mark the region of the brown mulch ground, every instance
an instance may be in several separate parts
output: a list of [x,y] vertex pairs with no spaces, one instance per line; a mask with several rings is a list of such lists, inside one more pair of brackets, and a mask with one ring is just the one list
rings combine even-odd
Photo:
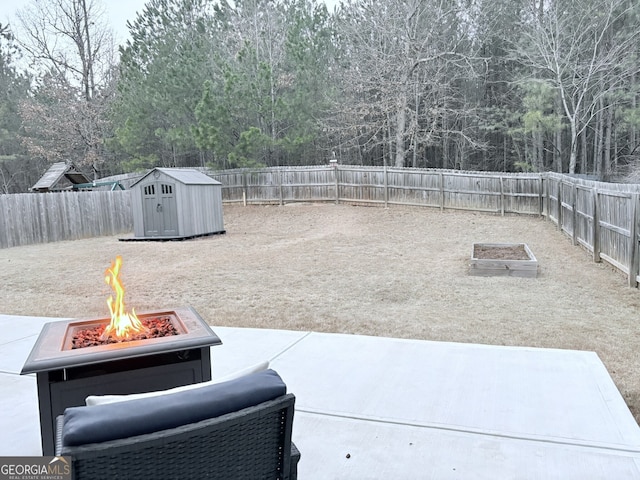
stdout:
[[523,245],[508,245],[502,246],[494,245],[476,244],[474,247],[474,258],[479,259],[508,260],[520,260],[531,261]]
[[[328,204],[301,204],[281,206],[224,206],[226,234],[179,242],[120,242],[113,236],[0,250],[1,312],[8,314],[65,317],[106,317],[110,287],[104,283],[104,272],[118,253],[123,256],[122,278],[125,285],[127,306],[139,312],[191,305],[212,325],[308,330],[462,342],[590,350],[598,352],[636,418],[640,421],[640,340],[638,314],[640,291],[627,286],[625,277],[605,263],[595,264],[583,248],[573,246],[569,239],[543,218],[446,211],[415,207],[363,207]],[[479,277],[466,274],[474,243],[527,243],[540,265],[538,278]]]

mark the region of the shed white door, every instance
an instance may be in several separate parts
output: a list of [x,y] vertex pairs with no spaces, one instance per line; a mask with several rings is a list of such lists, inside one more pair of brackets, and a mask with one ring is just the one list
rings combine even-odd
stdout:
[[177,205],[175,193],[175,184],[162,182],[148,183],[142,188],[143,202],[143,210],[144,232],[144,236],[178,236],[178,230]]

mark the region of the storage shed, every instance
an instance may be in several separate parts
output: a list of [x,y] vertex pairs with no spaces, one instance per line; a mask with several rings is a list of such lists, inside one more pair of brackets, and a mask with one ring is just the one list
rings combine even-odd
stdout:
[[170,168],[154,168],[131,186],[134,232],[136,239],[147,240],[178,240],[213,234],[224,233],[221,183],[194,169]]

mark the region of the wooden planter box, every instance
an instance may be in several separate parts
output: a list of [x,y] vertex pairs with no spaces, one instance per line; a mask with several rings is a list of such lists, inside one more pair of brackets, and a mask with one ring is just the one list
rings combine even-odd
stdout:
[[537,275],[538,263],[535,257],[527,245],[523,243],[517,244],[495,243],[497,244],[485,243],[474,243],[470,267],[469,274],[479,276],[505,276],[528,277],[535,278]]

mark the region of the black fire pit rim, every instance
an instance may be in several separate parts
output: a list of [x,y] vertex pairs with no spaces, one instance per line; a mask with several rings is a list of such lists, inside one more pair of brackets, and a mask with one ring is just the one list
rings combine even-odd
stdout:
[[[191,323],[195,323],[195,328],[190,329],[188,333],[151,339],[126,342],[69,350],[65,350],[61,348],[64,337],[52,340],[59,340],[58,349],[49,353],[45,351],[46,346],[51,350],[52,339],[48,338],[49,331],[57,329],[61,332],[65,332],[71,323],[88,321],[92,319],[72,319],[49,322],[44,325],[37,340],[22,369],[21,375],[70,368],[111,361],[210,346],[221,345],[222,341],[192,307],[183,307],[172,309],[164,309],[154,312],[142,312],[138,316],[156,314],[175,313],[184,324],[185,320],[179,313],[190,317]],[[121,354],[126,348],[126,355]]]

